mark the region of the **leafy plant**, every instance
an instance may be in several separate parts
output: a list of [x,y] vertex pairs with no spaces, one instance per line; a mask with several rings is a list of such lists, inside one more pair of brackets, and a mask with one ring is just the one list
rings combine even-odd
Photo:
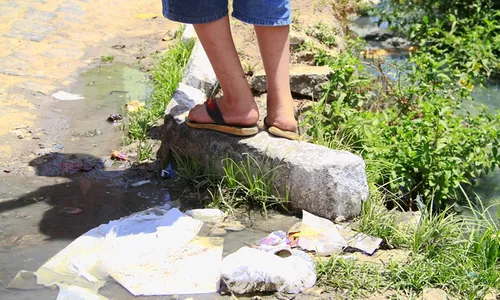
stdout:
[[317,143],[323,144],[336,136],[348,137],[350,148],[369,162],[376,162],[385,167],[386,173],[379,173],[375,181],[405,201],[404,206],[408,208],[416,205],[413,201],[420,194],[426,201],[432,200],[437,202],[428,204],[439,210],[460,199],[457,189],[461,186],[474,184],[477,178],[495,169],[500,163],[499,149],[500,135],[500,113],[491,114],[485,109],[476,115],[458,113],[462,101],[470,98],[470,92],[461,71],[448,68],[452,58],[439,59],[429,53],[421,52],[409,58],[407,63],[394,66],[395,74],[387,74],[380,63],[367,65],[378,74],[378,78],[370,77],[365,66],[354,53],[345,53],[336,58],[324,53],[317,57],[317,63],[329,66],[332,71],[332,78],[323,98],[305,115],[310,126],[309,133]]
[[114,60],[114,56],[112,55],[108,55],[106,56],[101,56],[101,58],[100,58],[102,63],[112,63]]

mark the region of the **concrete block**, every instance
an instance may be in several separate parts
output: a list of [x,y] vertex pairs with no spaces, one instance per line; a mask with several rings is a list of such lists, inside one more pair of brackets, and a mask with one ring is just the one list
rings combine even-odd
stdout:
[[207,56],[200,42],[196,41],[195,45],[194,45],[190,59],[186,67],[182,82],[183,83],[192,87],[202,90],[206,96],[210,96],[211,93],[217,82],[217,77]]
[[191,108],[205,101],[205,96],[203,91],[181,83],[174,95],[166,110],[163,147],[164,157],[168,156],[169,148],[197,157],[201,163],[208,165],[214,163],[218,172],[222,175],[222,161],[228,157],[238,161],[245,159],[247,154],[253,157],[265,171],[278,167],[275,182],[279,195],[284,196],[288,189],[291,207],[298,211],[303,209],[318,216],[332,220],[338,217],[352,218],[360,214],[361,202],[369,197],[364,162],[362,158],[346,151],[336,151],[325,147],[303,142],[293,141],[273,137],[264,131],[251,138],[240,138],[213,131],[191,129],[183,121]]
[[[328,67],[324,66],[293,65],[290,69],[290,83],[291,91],[297,94],[317,98],[323,94],[323,86],[329,82],[331,71]],[[251,83],[253,90],[260,92],[266,92],[267,88],[267,79],[264,70],[259,70],[252,78]]]

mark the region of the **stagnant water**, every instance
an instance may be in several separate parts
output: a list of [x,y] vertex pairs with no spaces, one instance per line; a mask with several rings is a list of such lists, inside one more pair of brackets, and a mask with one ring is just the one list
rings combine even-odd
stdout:
[[[168,198],[179,204],[181,210],[192,208],[197,204],[198,194],[194,191],[178,192],[185,189],[173,180],[159,180],[153,177],[151,183],[138,187],[132,187],[127,183],[140,181],[151,174],[127,164],[108,164],[111,151],[120,149],[123,133],[118,125],[107,122],[108,116],[113,113],[121,113],[125,104],[130,100],[145,99],[150,92],[150,86],[146,74],[125,65],[108,65],[82,73],[79,80],[69,92],[84,95],[84,100],[57,102],[56,107],[70,119],[68,125],[69,133],[60,143],[59,152],[46,154],[34,160],[33,164],[39,176],[33,178],[5,177],[0,184],[0,299],[56,299],[59,290],[48,288],[28,291],[5,289],[8,284],[20,270],[35,271],[49,259],[86,231],[99,225],[157,205],[163,205]],[[228,255],[276,230],[286,230],[300,220],[295,217],[275,214],[266,219],[253,212],[250,218],[248,213],[237,218],[248,227],[242,231],[228,233],[224,238],[224,255]],[[99,292],[110,299],[172,299],[168,296],[148,297],[135,297],[111,278]],[[89,172],[66,173],[61,170],[61,162],[71,167],[74,161],[83,161],[90,164],[103,160],[105,164],[99,163]],[[64,207],[79,207],[83,212],[76,214],[64,213]],[[195,299],[217,299],[221,295],[194,295]],[[208,228],[202,228],[200,235],[208,235]],[[181,299],[189,298],[186,294]]]

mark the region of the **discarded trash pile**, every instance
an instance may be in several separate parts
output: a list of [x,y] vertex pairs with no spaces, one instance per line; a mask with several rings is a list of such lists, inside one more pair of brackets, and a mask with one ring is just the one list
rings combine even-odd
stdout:
[[[326,256],[341,252],[348,247],[359,249],[368,254],[373,254],[382,240],[358,233],[304,211],[302,222],[295,225],[288,232],[276,231],[256,242],[255,247],[244,247],[222,259],[223,238],[198,236],[204,222],[224,222],[225,214],[218,210],[192,210],[185,213],[168,206],[157,207],[102,225],[87,232],[49,260],[35,272],[20,271],[10,284],[8,288],[31,289],[56,286],[60,289],[58,299],[107,299],[97,293],[110,276],[134,295],[163,295],[213,293],[225,290],[237,294],[257,292],[279,292],[293,294],[301,293],[315,285],[316,275],[312,252],[319,256]],[[240,223],[237,231],[245,228]]]

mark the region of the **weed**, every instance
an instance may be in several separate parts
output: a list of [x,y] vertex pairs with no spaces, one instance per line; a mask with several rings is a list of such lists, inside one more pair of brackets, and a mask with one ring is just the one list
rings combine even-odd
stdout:
[[148,143],[147,141],[139,141],[138,146],[138,160],[140,163],[151,160],[153,157],[153,145]]
[[329,287],[341,292],[348,291],[344,298],[345,299],[358,299],[363,296],[367,296],[375,292],[389,287],[388,282],[384,280],[381,268],[374,265],[366,264],[360,264],[350,260],[345,260],[334,255],[332,258],[326,261],[322,261],[318,262],[316,268],[319,285]]
[[163,116],[166,107],[173,95],[183,75],[184,68],[187,64],[194,42],[194,40],[186,44],[181,43],[179,38],[176,44],[160,57],[159,61],[152,74],[153,91],[146,103],[145,108],[141,110],[133,112],[128,112],[128,119],[123,124],[122,129],[127,130],[127,138],[126,142],[130,142],[136,140],[144,140],[148,137],[149,131],[159,118]]
[[339,290],[346,290],[351,291],[346,298],[355,298],[360,295],[365,295],[388,288],[408,295],[421,293],[424,288],[428,287],[441,288],[461,299],[481,299],[492,288],[496,288],[500,284],[499,253],[500,246],[498,232],[498,226],[490,218],[486,218],[486,210],[476,210],[472,217],[464,219],[452,214],[450,210],[444,210],[439,213],[433,213],[431,209],[422,208],[422,215],[419,227],[415,230],[395,232],[394,219],[386,213],[377,212],[383,200],[377,199],[384,194],[380,193],[369,200],[371,207],[363,207],[358,230],[369,233],[387,237],[395,237],[399,240],[406,241],[398,246],[408,245],[410,252],[407,263],[401,263],[393,262],[386,265],[375,266],[357,262],[344,260],[338,257],[332,257],[328,262],[321,262],[317,265],[318,273],[318,281],[321,285]]
[[311,28],[306,31],[307,34],[318,39],[320,42],[327,46],[331,48],[337,46],[337,39],[338,33],[336,29],[330,27],[326,24],[322,22],[319,22]]
[[102,63],[112,63],[114,60],[114,56],[112,55],[108,55],[106,56],[101,56],[100,60],[101,60]]
[[248,76],[253,76],[254,72],[255,72],[255,68],[257,64],[257,63],[252,64],[250,61],[245,61],[243,64],[243,66],[244,74]]
[[224,176],[218,187],[219,193],[215,194],[214,203],[223,203],[224,206],[237,207],[244,206],[261,210],[266,215],[269,208],[279,208],[286,209],[288,204],[288,188],[285,189],[285,195],[281,195],[275,183],[278,170],[281,166],[265,171],[253,157],[246,155],[246,159],[238,162],[228,158],[222,161]]
[[174,159],[175,163],[176,171],[179,176],[188,183],[198,188],[205,187],[210,185],[213,183],[209,180],[210,176],[207,173],[207,169],[199,160],[197,156],[188,154],[175,149],[171,149]]

